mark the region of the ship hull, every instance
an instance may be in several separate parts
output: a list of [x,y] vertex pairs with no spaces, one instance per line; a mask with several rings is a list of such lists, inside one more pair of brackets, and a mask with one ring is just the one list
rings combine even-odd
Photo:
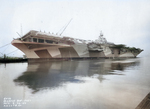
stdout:
[[96,51],[98,50],[93,51],[89,50],[87,44],[77,44],[73,45],[59,44],[48,44],[40,43],[42,44],[31,42],[26,42],[19,40],[13,40],[12,42],[12,46],[13,45],[19,49],[23,52],[24,52],[29,61],[31,60],[31,62],[35,60],[40,61],[44,60],[47,61],[63,60],[76,59],[90,59],[107,58],[132,58],[136,57],[139,53],[135,53],[129,52],[117,53],[119,52],[118,49],[114,49],[112,54],[112,49],[107,46],[104,46],[100,45],[104,48],[103,49],[102,51]]

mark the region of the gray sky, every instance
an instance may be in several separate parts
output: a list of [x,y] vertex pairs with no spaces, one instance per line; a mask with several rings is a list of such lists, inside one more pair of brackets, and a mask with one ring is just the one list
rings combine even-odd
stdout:
[[[71,18],[73,19],[67,28],[64,32],[63,35],[82,39],[93,40],[97,39],[101,30],[106,38],[109,42],[113,42],[117,44],[124,44],[131,47],[135,47],[145,49],[139,56],[144,56],[150,54],[150,48],[149,50],[150,42],[150,0],[0,0],[0,41],[0,47],[11,42],[15,38],[19,37],[16,32],[21,33],[21,24],[22,26],[22,31],[23,35],[30,31],[30,30],[34,30],[57,33],[63,27],[68,23]],[[17,49],[11,45],[3,48],[0,48],[0,52],[7,54]],[[8,55],[10,56],[21,56],[24,54],[19,50],[15,52]]]

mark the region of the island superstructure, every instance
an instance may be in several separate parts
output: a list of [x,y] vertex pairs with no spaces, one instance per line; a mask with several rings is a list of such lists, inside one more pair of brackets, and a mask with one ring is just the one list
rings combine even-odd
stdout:
[[55,34],[42,32],[38,31],[32,30],[20,38],[15,39],[12,41],[12,45],[13,45],[25,53],[25,54],[28,59],[83,59],[103,58],[110,58],[135,57],[144,50],[137,48],[131,48],[121,44],[119,45],[109,42],[104,38],[102,33],[100,33],[100,35],[97,40],[93,41],[89,40],[85,40],[69,37],[62,36]]

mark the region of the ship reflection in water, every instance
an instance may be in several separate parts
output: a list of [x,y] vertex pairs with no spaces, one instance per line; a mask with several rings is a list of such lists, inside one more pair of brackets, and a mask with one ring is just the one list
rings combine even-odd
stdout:
[[112,61],[108,59],[104,59],[100,61],[93,60],[77,61],[61,61],[63,62],[58,61],[54,62],[32,63],[28,64],[28,66],[27,71],[23,72],[23,74],[15,79],[14,78],[14,82],[18,85],[26,85],[33,90],[33,94],[34,93],[41,90],[45,88],[54,88],[58,87],[63,86],[64,83],[69,83],[67,82],[76,83],[80,83],[85,82],[84,78],[82,81],[82,77],[88,77],[95,78],[95,77],[101,82],[106,79],[102,76],[105,75],[125,75],[121,72],[114,72],[117,70],[123,71],[129,67],[136,66],[140,65],[139,64],[139,62],[137,61],[118,60]]
[[[150,64],[147,58],[135,58],[133,59],[116,60],[112,59],[88,60],[59,61],[52,62],[30,63],[24,63],[8,64],[0,66],[0,70],[4,73],[0,73],[1,80],[2,86],[2,91],[0,90],[2,96],[0,96],[1,99],[5,98],[9,98],[17,100],[31,100],[30,102],[26,102],[26,104],[23,104],[19,107],[12,106],[11,109],[19,109],[17,108],[24,109],[134,109],[142,100],[149,92],[150,75],[149,72],[150,68],[147,66]],[[3,106],[2,109],[6,109]]]

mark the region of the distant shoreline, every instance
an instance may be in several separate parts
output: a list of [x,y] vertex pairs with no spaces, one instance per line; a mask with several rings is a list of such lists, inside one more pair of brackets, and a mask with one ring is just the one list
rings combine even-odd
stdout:
[[0,59],[0,63],[14,63],[23,62],[27,62],[29,60],[27,59],[21,59],[23,58],[15,59],[6,59],[2,58],[4,59]]

